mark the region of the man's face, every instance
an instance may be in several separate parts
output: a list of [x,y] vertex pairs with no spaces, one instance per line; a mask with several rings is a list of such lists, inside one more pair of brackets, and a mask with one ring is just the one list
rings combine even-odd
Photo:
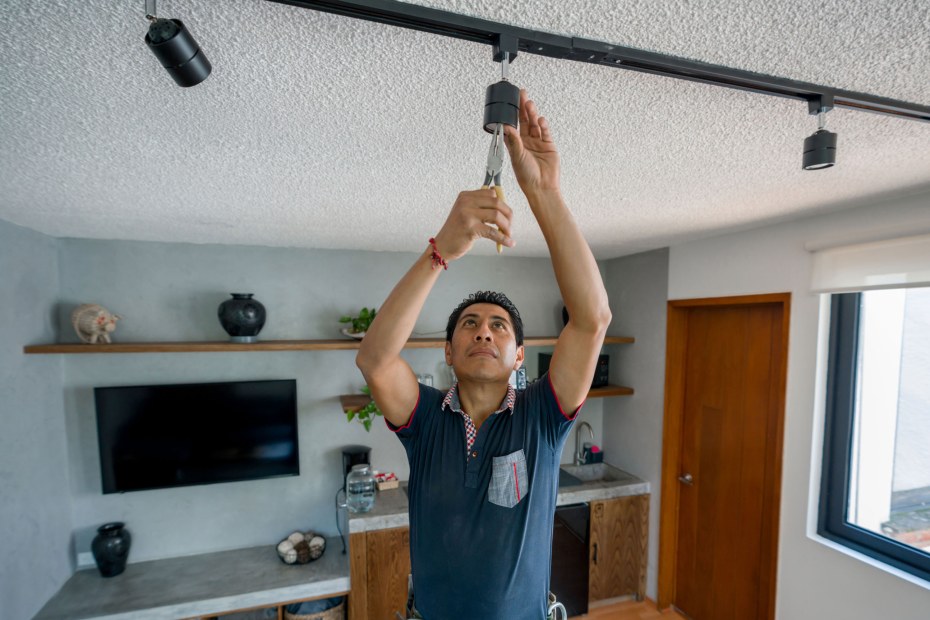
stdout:
[[517,347],[513,324],[506,310],[496,304],[484,303],[476,303],[465,308],[454,328],[451,342],[446,342],[445,355],[447,364],[452,365],[457,377],[477,381],[507,381],[511,373],[522,365],[524,358],[524,346]]

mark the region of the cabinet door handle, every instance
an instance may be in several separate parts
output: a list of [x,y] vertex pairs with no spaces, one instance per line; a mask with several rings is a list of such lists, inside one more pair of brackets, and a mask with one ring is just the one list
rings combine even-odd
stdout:
[[598,544],[594,542],[593,549],[593,563],[597,565],[597,560]]

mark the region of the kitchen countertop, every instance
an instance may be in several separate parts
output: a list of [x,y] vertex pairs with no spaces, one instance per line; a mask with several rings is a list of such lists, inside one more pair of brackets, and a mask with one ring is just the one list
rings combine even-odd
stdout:
[[343,554],[340,538],[327,538],[326,551],[318,560],[302,565],[286,565],[278,557],[274,544],[228,551],[128,564],[124,573],[110,578],[103,578],[96,568],[77,571],[40,611],[33,620],[159,620],[221,614],[238,609],[276,605],[280,603],[341,595],[349,592],[349,575],[348,556]]
[[[275,605],[284,602],[334,596],[347,593],[350,587],[348,556],[341,553],[340,538],[328,538],[326,551],[320,560],[304,565],[286,565],[280,561],[272,545],[129,564],[123,574],[112,578],[102,578],[96,568],[77,571],[40,611],[33,620],[149,620],[221,614],[232,610]],[[612,479],[586,482],[572,486],[560,486],[557,498],[557,506],[651,493],[649,483],[621,470],[608,466]],[[349,533],[409,526],[406,482],[400,488],[378,492],[374,508],[368,513],[349,515]]]
[[[650,494],[650,484],[627,472],[608,465],[613,473],[613,480],[603,480],[586,482],[573,486],[560,486],[557,498],[557,506],[646,494]],[[404,482],[399,488],[378,492],[373,509],[369,513],[349,514],[349,534],[398,527],[405,527],[409,525],[407,496]]]

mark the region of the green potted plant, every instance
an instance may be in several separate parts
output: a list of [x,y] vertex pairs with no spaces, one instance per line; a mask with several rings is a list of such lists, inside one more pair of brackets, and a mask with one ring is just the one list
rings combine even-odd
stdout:
[[[347,422],[352,422],[355,418],[364,426],[365,430],[370,432],[371,425],[375,418],[383,415],[374,400],[372,399],[359,408],[346,408],[345,412],[347,416]],[[370,397],[370,388],[366,385],[360,389],[362,393]]]
[[339,320],[340,323],[345,323],[350,324],[350,327],[342,328],[341,332],[345,335],[354,338],[361,339],[367,331],[376,315],[376,309],[373,307],[370,309],[363,307],[357,316],[344,315]]

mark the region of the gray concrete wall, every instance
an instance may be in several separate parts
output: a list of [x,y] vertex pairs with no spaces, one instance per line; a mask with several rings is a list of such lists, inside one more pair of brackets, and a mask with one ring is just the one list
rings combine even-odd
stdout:
[[53,341],[55,334],[55,305],[58,288],[57,243],[54,239],[0,220],[0,330],[0,559],[0,618],[18,619],[31,617],[71,574],[71,504],[67,472],[67,451],[63,410],[61,358],[55,356],[23,355],[23,345]]
[[635,344],[611,346],[611,383],[634,387],[634,396],[609,399],[604,402],[603,420],[605,460],[650,482],[652,491],[650,505],[647,582],[647,595],[654,600],[657,592],[658,540],[661,481],[662,433],[664,406],[664,384],[666,341],[666,313],[669,254],[666,248],[607,261],[605,265],[605,281],[609,295],[613,319],[609,334],[635,336]]
[[[130,562],[255,545],[272,544],[295,529],[312,527],[329,535],[337,535],[334,496],[341,485],[341,446],[360,443],[372,446],[374,467],[408,477],[406,458],[399,441],[379,421],[368,434],[360,425],[346,423],[337,395],[355,392],[364,384],[351,351],[285,352],[95,355],[62,356],[76,550],[86,552],[97,525],[110,520],[124,520],[134,536]],[[94,301],[123,316],[113,341],[198,341],[227,339],[216,318],[216,307],[232,292],[251,292],[267,306],[268,320],[260,336],[265,339],[339,338],[339,315],[381,303],[416,258],[411,254],[81,240],[61,240],[61,341],[76,341],[67,316],[74,304]],[[93,395],[94,386],[178,383],[296,377],[298,393],[301,476],[295,477],[108,495],[101,493]],[[528,336],[557,334],[561,326],[561,301],[549,260],[505,257],[469,257],[451,264],[432,292],[415,330],[420,335],[441,336],[450,310],[469,293],[481,289],[503,290],[520,307]],[[450,383],[440,349],[404,352],[415,371],[432,373],[439,387]],[[582,415],[601,434],[601,400],[586,403]],[[536,377],[536,350],[528,353],[529,377]]]

